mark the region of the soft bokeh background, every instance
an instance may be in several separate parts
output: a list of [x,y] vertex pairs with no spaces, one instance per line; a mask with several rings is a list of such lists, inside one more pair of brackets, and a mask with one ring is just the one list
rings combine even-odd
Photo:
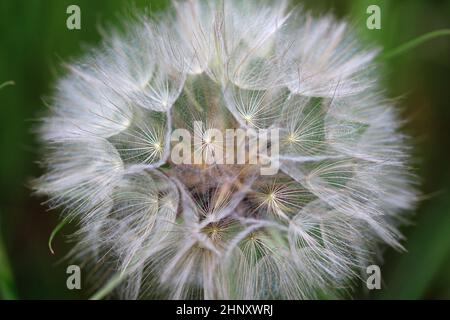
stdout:
[[[60,262],[69,249],[65,239],[71,231],[70,227],[63,229],[54,242],[55,256],[48,251],[47,243],[50,233],[57,224],[57,212],[48,212],[39,204],[46,199],[33,197],[27,185],[30,178],[38,176],[41,172],[35,161],[39,158],[39,147],[31,130],[45,107],[44,99],[50,95],[56,78],[62,71],[61,62],[82,53],[84,47],[99,43],[99,26],[120,21],[120,14],[131,8],[128,0],[1,0],[0,5],[0,84],[11,79],[16,84],[0,89],[0,298],[40,299],[55,298],[87,298],[90,294],[87,290],[69,291],[66,287],[66,261]],[[388,249],[382,267],[383,283],[382,290],[369,292],[357,290],[355,298],[450,299],[450,108],[448,104],[450,100],[450,37],[443,37],[426,43],[415,49],[387,61],[383,69],[386,88],[391,96],[399,98],[399,107],[408,122],[404,130],[414,137],[416,171],[421,178],[424,197],[417,211],[414,225],[402,228],[408,240],[404,245],[409,252],[401,254]],[[318,0],[303,0],[298,2],[319,12],[332,12],[341,17],[350,17],[363,37],[378,44],[388,50],[429,31],[450,27],[450,1],[444,0]],[[370,31],[365,27],[366,9],[369,4],[379,4],[382,12],[382,29]],[[66,8],[71,4],[80,5],[82,29],[71,31],[66,28]],[[134,1],[135,6],[157,11],[167,6],[167,1]]]

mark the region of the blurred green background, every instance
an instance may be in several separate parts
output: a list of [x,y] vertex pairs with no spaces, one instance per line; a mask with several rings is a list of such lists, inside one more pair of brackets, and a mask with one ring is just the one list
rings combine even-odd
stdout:
[[[99,27],[120,21],[120,15],[132,6],[126,0],[1,0],[0,5],[0,84],[12,80],[16,85],[2,87],[0,93],[0,298],[41,299],[55,298],[59,299],[86,298],[91,294],[87,290],[69,291],[66,287],[66,261],[60,262],[70,247],[66,242],[70,227],[64,229],[54,240],[55,255],[50,254],[47,244],[50,233],[57,224],[57,212],[48,212],[41,204],[45,199],[32,196],[27,184],[30,178],[38,176],[41,172],[36,162],[39,157],[39,147],[31,129],[45,108],[45,100],[52,92],[52,86],[62,70],[61,62],[80,55],[87,46],[95,45],[99,40]],[[414,138],[414,159],[417,173],[421,178],[424,197],[417,211],[414,225],[402,228],[408,240],[404,243],[408,253],[398,253],[388,248],[382,268],[383,284],[381,290],[368,292],[362,289],[355,291],[355,298],[434,299],[450,299],[450,108],[448,104],[450,100],[450,37],[442,37],[430,41],[410,51],[386,61],[383,69],[385,85],[390,96],[399,98],[398,107],[408,121],[404,130]],[[364,38],[378,44],[388,51],[407,41],[427,32],[450,27],[450,0],[335,0],[305,0],[297,2],[318,12],[334,12],[337,16],[350,18]],[[368,30],[366,26],[366,9],[372,3],[381,7],[382,30]],[[67,30],[66,25],[66,7],[76,3],[81,9],[81,30]],[[165,8],[167,1],[133,1],[134,6],[156,11]]]

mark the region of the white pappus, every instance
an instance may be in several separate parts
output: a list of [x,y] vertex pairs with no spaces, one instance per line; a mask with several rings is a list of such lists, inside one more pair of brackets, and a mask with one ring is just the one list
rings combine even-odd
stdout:
[[[401,249],[398,226],[406,220],[405,214],[415,203],[414,177],[410,171],[407,138],[399,132],[400,123],[393,104],[380,89],[375,60],[379,50],[363,46],[346,23],[329,16],[316,17],[283,1],[191,1],[175,1],[169,12],[157,17],[139,14],[120,31],[113,31],[100,46],[68,65],[66,74],[57,83],[48,116],[44,118],[39,133],[44,143],[43,176],[35,180],[34,190],[49,197],[48,204],[53,208],[62,208],[62,217],[78,224],[73,255],[93,268],[91,282],[100,287],[117,273],[124,279],[114,291],[121,298],[274,299],[310,299],[330,290],[351,288],[352,281],[377,257],[380,247],[386,244]],[[176,164],[170,161],[171,148],[170,133],[178,127],[192,131],[193,121],[203,121],[207,127],[223,130],[230,128],[279,129],[279,172],[275,175],[261,176],[256,165]]]

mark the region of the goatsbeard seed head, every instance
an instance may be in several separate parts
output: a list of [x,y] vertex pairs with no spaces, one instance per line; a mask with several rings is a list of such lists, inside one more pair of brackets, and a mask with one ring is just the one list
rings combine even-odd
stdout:
[[[398,225],[406,219],[402,213],[412,207],[416,197],[408,167],[408,152],[393,105],[379,90],[374,60],[378,50],[363,47],[345,23],[328,16],[316,18],[297,9],[290,11],[283,0],[273,3],[246,1],[193,1],[175,2],[173,10],[157,20],[141,15],[127,25],[124,32],[114,32],[96,49],[69,65],[67,74],[59,80],[48,117],[43,120],[39,133],[46,147],[44,162],[47,172],[35,182],[36,191],[49,196],[50,207],[62,207],[65,218],[79,222],[74,255],[88,266],[93,262],[95,285],[118,272],[124,279],[115,292],[125,298],[202,298],[209,299],[314,298],[318,292],[347,287],[375,258],[380,245],[386,244],[400,249]],[[175,163],[171,157],[175,142],[170,140],[170,133],[179,127],[193,133],[195,120],[223,132],[227,129],[277,129],[279,133],[279,171],[272,175],[261,175],[258,164]],[[204,149],[193,144],[193,154]]]

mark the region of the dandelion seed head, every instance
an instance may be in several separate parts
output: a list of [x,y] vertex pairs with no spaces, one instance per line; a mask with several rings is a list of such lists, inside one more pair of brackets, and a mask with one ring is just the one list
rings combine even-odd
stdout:
[[[57,84],[48,115],[42,122],[39,133],[44,143],[44,175],[34,181],[37,192],[48,195],[51,208],[61,208],[63,216],[78,223],[73,256],[91,267],[95,286],[101,286],[117,272],[125,279],[113,292],[123,298],[274,299],[316,299],[317,293],[351,288],[360,271],[377,259],[380,247],[388,245],[401,250],[399,226],[405,221],[416,200],[415,179],[410,171],[407,138],[399,131],[400,123],[393,104],[380,90],[375,60],[378,49],[362,45],[348,24],[328,15],[316,17],[301,9],[290,10],[287,1],[192,1],[175,1],[172,10],[156,19],[138,13],[133,21],[126,23],[123,32],[113,31],[100,46],[68,65],[66,74]],[[217,163],[224,140],[213,133],[224,133],[229,129],[279,129],[279,172],[263,176],[258,169],[262,163]],[[206,153],[206,163],[176,163],[170,156],[175,144],[170,139],[171,131],[184,128],[200,141],[192,144],[192,157]],[[207,124],[199,129],[196,122]]]

